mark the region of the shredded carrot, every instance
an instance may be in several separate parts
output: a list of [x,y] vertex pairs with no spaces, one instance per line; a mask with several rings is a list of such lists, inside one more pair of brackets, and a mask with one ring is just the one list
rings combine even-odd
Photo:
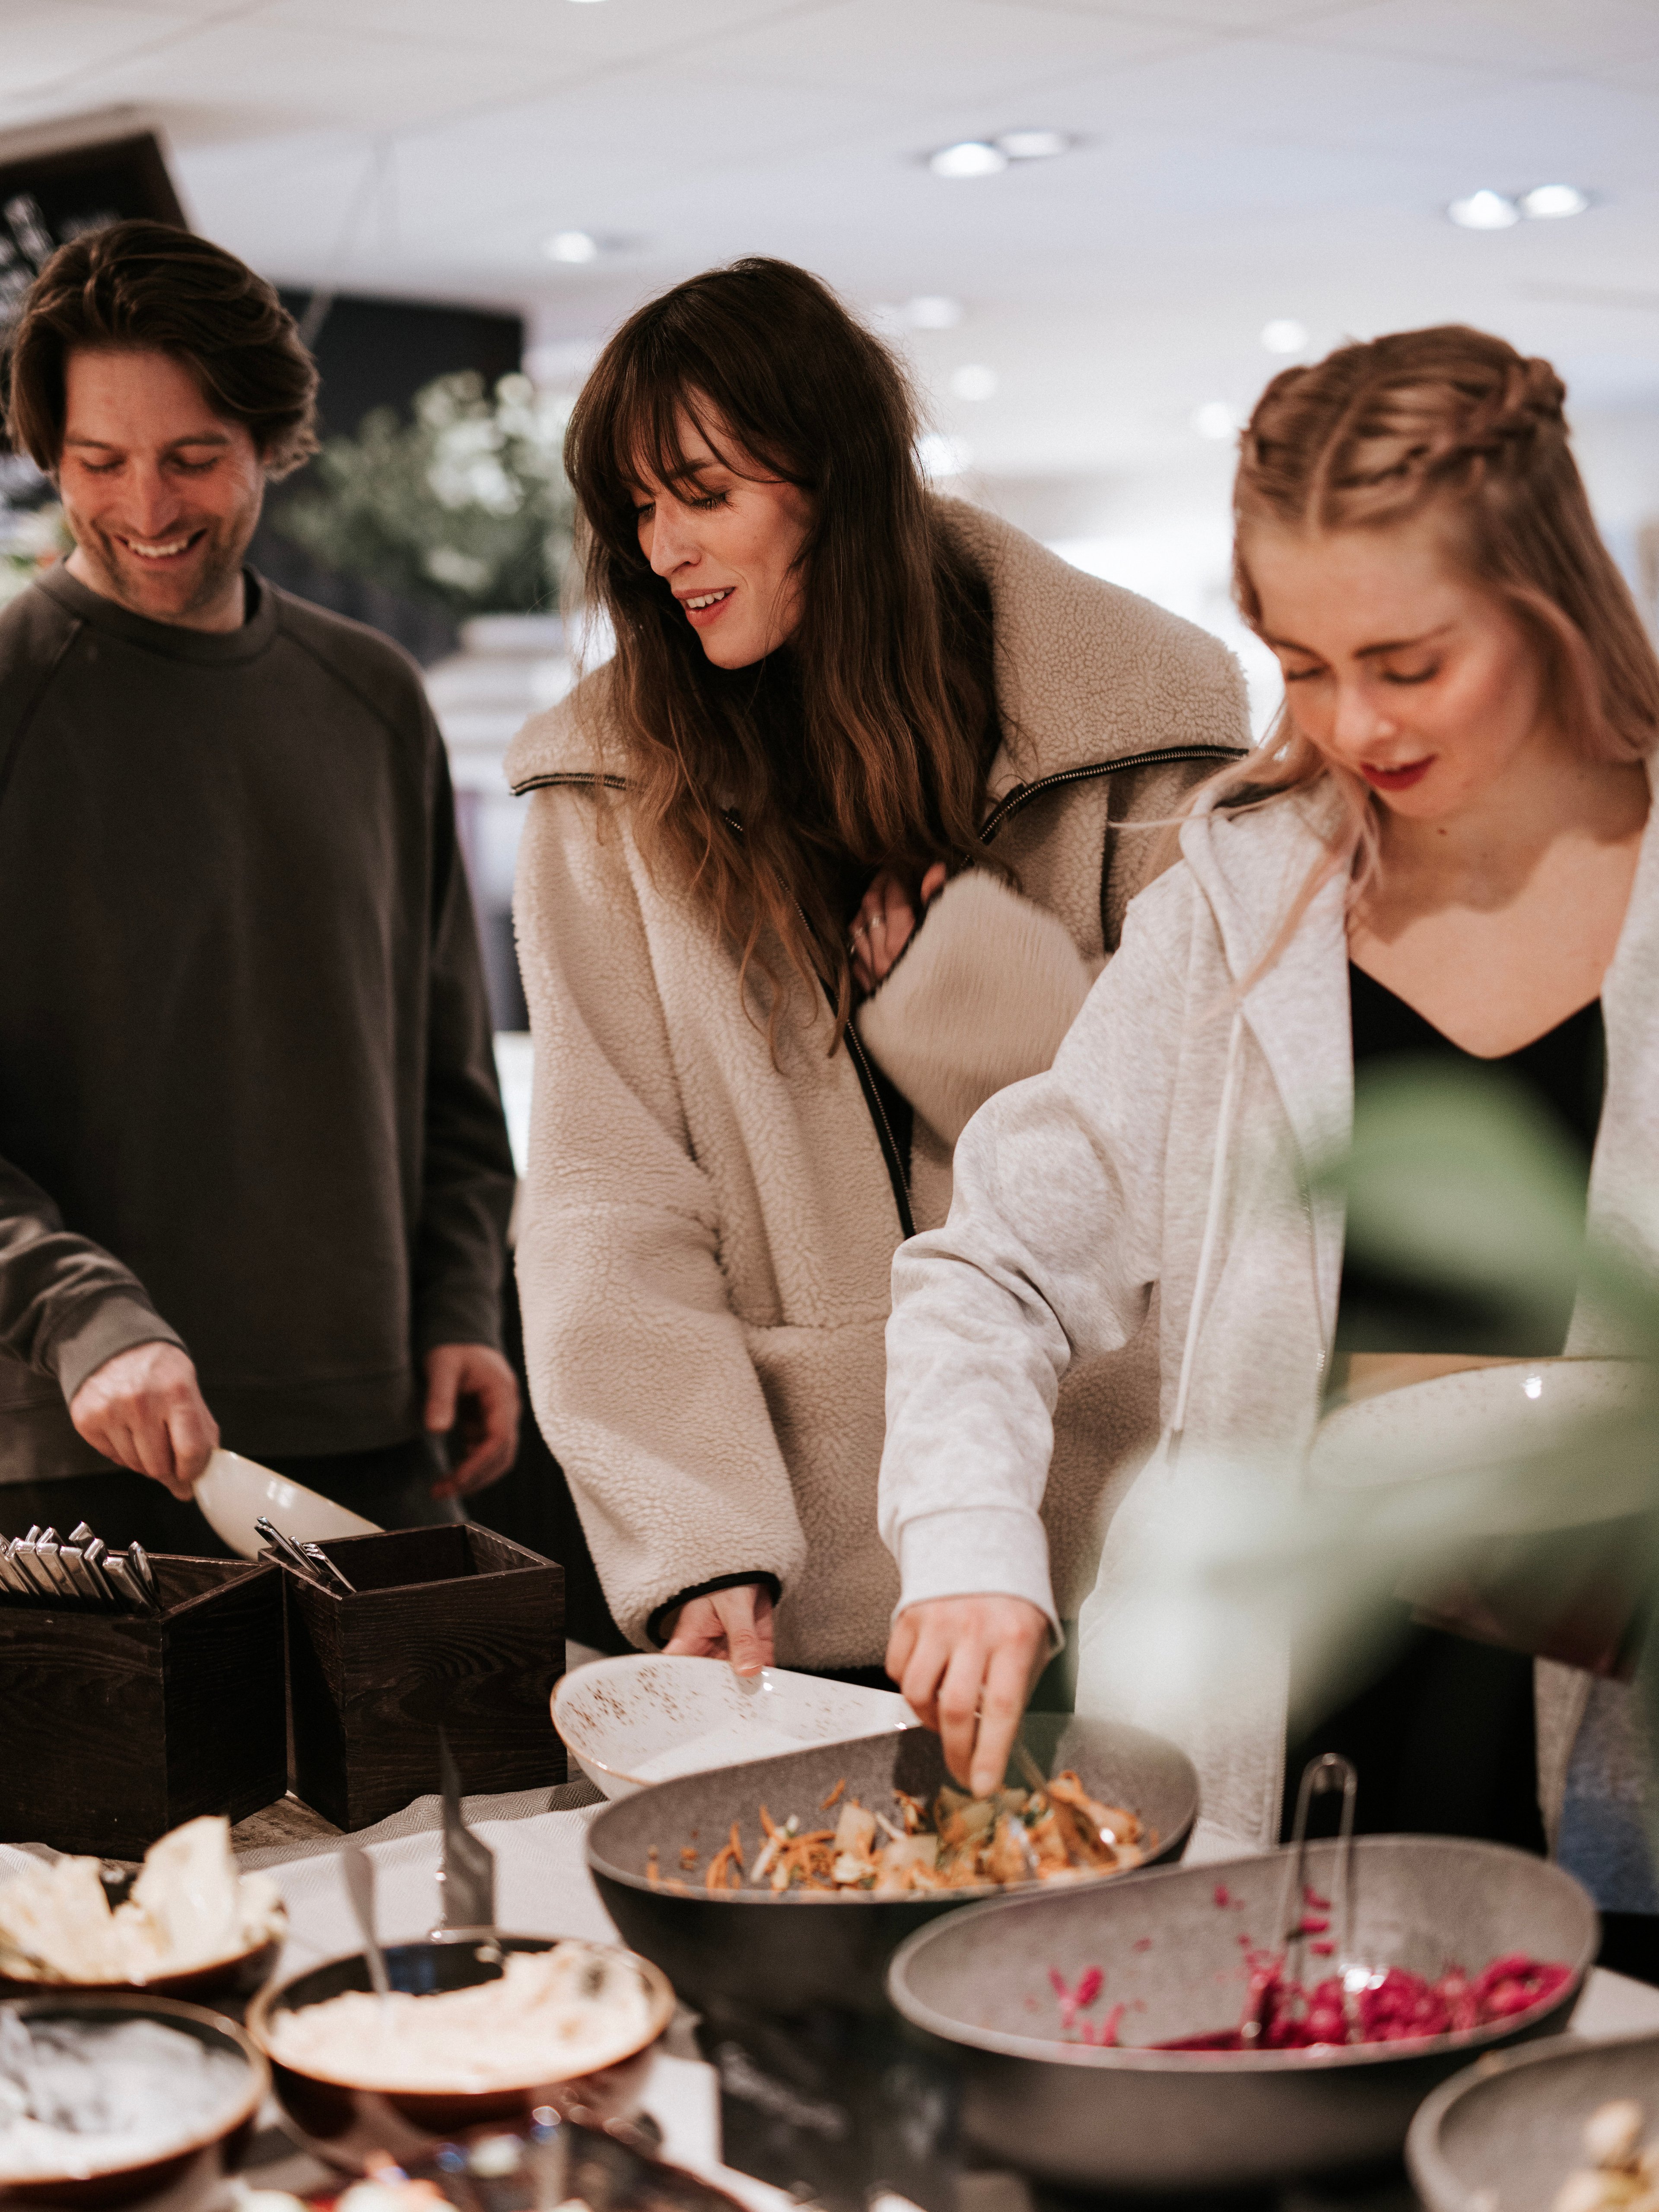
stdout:
[[847,1778],[844,1775],[836,1783],[830,1792],[821,1802],[818,1810],[826,1811],[834,1807],[843,1794],[847,1786]]
[[653,1888],[660,1886],[660,1876],[657,1850],[653,1844],[647,1852],[647,1881]]
[[732,1822],[729,1841],[712,1856],[705,1875],[705,1887],[710,1893],[726,1888],[738,1888],[743,1886],[744,1856],[738,1822]]
[[778,1832],[766,1806],[763,1802],[758,1808],[759,1820],[764,1834],[769,1838],[775,1836]]

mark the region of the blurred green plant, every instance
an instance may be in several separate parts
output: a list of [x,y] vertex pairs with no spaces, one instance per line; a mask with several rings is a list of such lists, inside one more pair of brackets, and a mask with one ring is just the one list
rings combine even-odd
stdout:
[[[1291,1703],[1297,1724],[1316,1719],[1382,1670],[1393,1655],[1401,1579],[1480,1577],[1512,1542],[1551,1547],[1601,1523],[1621,1530],[1630,1583],[1647,1592],[1646,1620],[1659,1620],[1659,1286],[1637,1247],[1585,1236],[1582,1170],[1576,1180],[1560,1136],[1506,1079],[1424,1064],[1375,1080],[1357,1102],[1351,1148],[1316,1171],[1314,1195],[1342,1202],[1347,1249],[1428,1292],[1474,1292],[1526,1325],[1576,1304],[1596,1349],[1556,1366],[1557,1386],[1539,1387],[1535,1413],[1498,1410],[1427,1437],[1421,1420],[1388,1416],[1362,1427],[1363,1445],[1319,1449],[1304,1469],[1187,1448],[1180,1512],[1152,1510],[1139,1534],[1137,1571],[1121,1589],[1111,1629],[1084,1630],[1083,1669],[1103,1691],[1087,1704],[1110,1710],[1114,1680],[1139,1682],[1139,1706],[1176,1728],[1224,1683],[1261,1671],[1270,1680],[1287,1642],[1301,1655]],[[1659,1634],[1645,1633],[1633,1686],[1650,1749],[1650,1771],[1659,1771]],[[1659,1792],[1647,1791],[1644,1808],[1659,1865]]]
[[402,596],[441,605],[458,617],[483,612],[556,611],[573,540],[574,502],[562,468],[562,447],[569,402],[538,392],[526,376],[503,376],[491,392],[476,372],[462,371],[437,379],[416,395],[412,422],[388,407],[366,416],[355,436],[328,439],[299,488],[273,511],[272,525],[328,568],[378,583]]
[[74,542],[64,522],[62,507],[53,501],[35,508],[12,508],[0,505],[0,606],[3,606],[26,589],[39,574],[73,550]]

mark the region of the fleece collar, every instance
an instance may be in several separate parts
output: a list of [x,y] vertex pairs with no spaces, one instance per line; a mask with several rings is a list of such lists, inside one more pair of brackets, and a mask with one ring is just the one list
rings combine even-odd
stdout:
[[[999,698],[1006,737],[989,782],[993,799],[1039,777],[1173,744],[1237,747],[1245,719],[1242,678],[1231,654],[1210,635],[1127,591],[1083,574],[1002,520],[962,501],[940,498],[934,504],[945,526],[987,580],[992,603]],[[546,780],[623,771],[616,744],[607,744],[609,677],[602,666],[557,705],[527,723],[506,757],[507,781],[519,791]]]

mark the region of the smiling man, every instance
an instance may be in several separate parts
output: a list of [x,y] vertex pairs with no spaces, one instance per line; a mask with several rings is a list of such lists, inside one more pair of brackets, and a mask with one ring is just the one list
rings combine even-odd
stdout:
[[504,1473],[516,1449],[517,1391],[497,1334],[512,1165],[494,1074],[488,1012],[442,746],[414,666],[383,638],[276,590],[244,566],[266,485],[313,451],[315,369],[270,288],[222,249],[168,226],[127,222],[62,247],[30,291],[11,349],[9,434],[56,482],[76,548],[0,616],[0,1528],[88,1519],[106,1540],[195,1552],[211,1547],[190,1493],[218,1438],[392,1526],[453,1516],[457,1498]]

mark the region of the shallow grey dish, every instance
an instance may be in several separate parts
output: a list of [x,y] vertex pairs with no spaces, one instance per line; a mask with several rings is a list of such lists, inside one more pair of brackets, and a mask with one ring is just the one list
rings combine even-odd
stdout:
[[1413,2184],[1431,2212],[1548,2212],[1566,2176],[1584,2163],[1582,2148],[1583,2124],[1600,2105],[1613,2099],[1633,2098],[1648,2113],[1650,2133],[1659,2133],[1659,2034],[1649,2034],[1593,2042],[1568,2035],[1485,2059],[1443,2084],[1419,2109],[1407,2137],[1407,2157]]
[[[1501,1846],[1429,1838],[1359,1838],[1352,1869],[1355,1958],[1436,1975],[1452,1961],[1474,1971],[1513,1951],[1570,1966],[1572,1978],[1555,1999],[1493,2027],[1414,2043],[1308,2051],[1228,2052],[1089,2048],[1064,2041],[1049,1968],[1073,1987],[1086,1967],[1102,1967],[1105,1986],[1085,2018],[1097,2021],[1121,2002],[1124,2040],[1137,2046],[1237,2026],[1246,1991],[1243,1936],[1267,1946],[1281,1892],[1285,1852],[1212,1868],[1158,1871],[1116,1890],[1060,1891],[983,1905],[912,1936],[891,1962],[889,1993],[902,2017],[953,2049],[964,2070],[964,2126],[976,2142],[1013,2167],[1064,2185],[1153,2192],[1258,2185],[1368,2166],[1397,2156],[1415,2107],[1431,2089],[1483,2051],[1563,2027],[1596,1951],[1600,1924],[1584,1891],[1559,1869]],[[1310,1846],[1306,1878],[1328,1896],[1336,1846]]]
[[[685,2002],[704,2011],[722,2002],[794,2017],[819,2005],[867,2013],[886,2012],[884,1972],[895,1948],[920,1926],[988,1893],[972,1890],[923,1900],[857,1893],[827,1898],[750,1889],[709,1894],[694,1875],[681,1893],[649,1881],[647,1854],[654,1845],[663,1881],[679,1875],[681,1849],[695,1840],[703,1864],[738,1820],[750,1864],[763,1840],[757,1810],[763,1802],[780,1826],[793,1813],[807,1823],[839,1780],[867,1807],[890,1812],[894,1788],[928,1796],[948,1779],[937,1737],[915,1728],[674,1779],[611,1804],[589,1830],[587,1859],[602,1898],[626,1944],[661,1967]],[[1197,1776],[1183,1753],[1164,1739],[1120,1723],[1065,1716],[1027,1716],[1021,1738],[1046,1774],[1073,1767],[1095,1797],[1130,1808],[1157,1832],[1158,1857],[1178,1855],[1197,1812]],[[1074,1895],[1142,1879],[1136,1872],[1065,1887]]]

